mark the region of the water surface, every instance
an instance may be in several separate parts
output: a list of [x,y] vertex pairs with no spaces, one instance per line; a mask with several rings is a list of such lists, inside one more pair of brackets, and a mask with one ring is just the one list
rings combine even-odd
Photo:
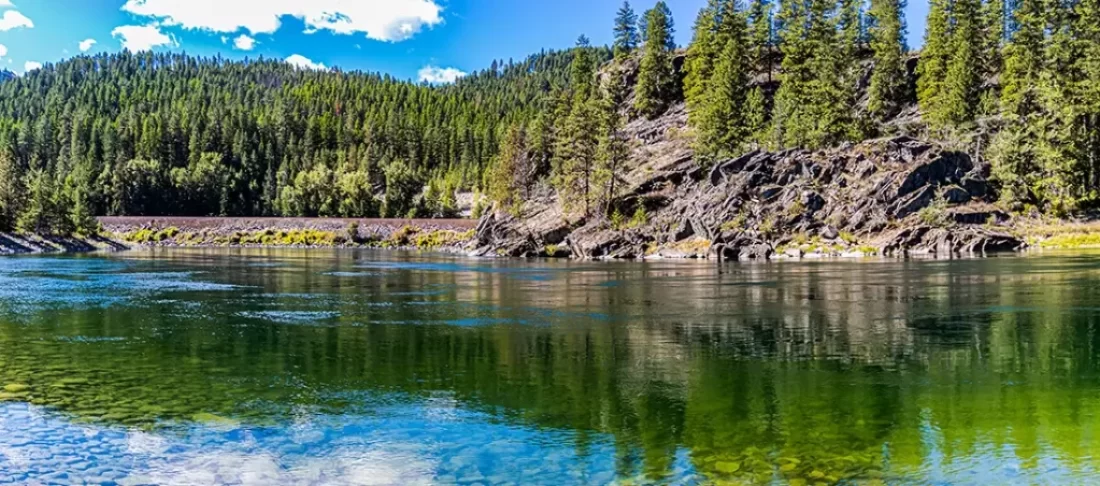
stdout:
[[0,483],[29,484],[994,484],[1089,483],[1099,472],[1100,422],[1100,254],[1057,255],[952,261],[871,261],[715,265],[689,262],[605,263],[471,259],[436,255],[320,250],[153,250],[85,257],[17,257],[0,259]]

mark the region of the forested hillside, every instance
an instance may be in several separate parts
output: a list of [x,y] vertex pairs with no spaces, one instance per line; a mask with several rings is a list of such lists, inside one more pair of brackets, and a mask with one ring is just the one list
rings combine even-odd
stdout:
[[904,0],[810,0],[799,2],[711,0],[695,20],[692,43],[683,50],[673,42],[674,19],[663,1],[639,15],[625,2],[612,25],[616,39],[610,48],[592,47],[583,35],[573,50],[541,53],[521,62],[500,62],[451,86],[421,85],[372,74],[301,70],[279,61],[234,62],[175,54],[120,54],[75,58],[0,84],[0,226],[40,232],[91,231],[91,215],[447,216],[454,212],[456,191],[473,190],[487,195],[503,209],[517,213],[535,186],[553,186],[567,214],[622,221],[615,205],[625,173],[640,164],[631,154],[650,139],[624,129],[630,122],[659,119],[686,106],[687,123],[670,128],[703,167],[756,149],[823,148],[899,133],[926,138],[989,165],[998,194],[1007,207],[1063,214],[1095,205],[1100,176],[1100,0],[1049,1],[1037,0],[932,0],[923,50],[913,54],[905,43]]
[[[495,156],[501,126],[528,122],[539,113],[546,97],[567,84],[571,52],[545,52],[519,62],[493,62],[493,67],[441,88],[373,74],[302,70],[280,61],[233,62],[217,58],[197,58],[181,54],[123,54],[78,57],[0,84],[0,225],[32,231],[66,232],[91,223],[90,215],[196,215],[405,216],[416,210],[419,216],[442,216],[453,210],[454,191],[476,187],[485,166]],[[425,185],[431,185],[434,200],[413,206]],[[608,53],[592,48],[594,58],[607,59]]]
[[[683,98],[689,119],[681,138],[695,149],[695,162],[705,167],[756,150],[819,149],[901,133],[930,140],[946,149],[967,154],[982,168],[989,167],[1000,204],[1014,211],[1031,209],[1058,216],[1096,206],[1100,188],[1100,0],[1049,1],[1039,0],[932,0],[922,52],[912,54],[907,47],[903,0],[844,0],[768,1],[711,0],[695,20],[693,40],[681,65],[671,42],[673,21],[663,1],[643,15],[639,37],[630,5],[625,3],[615,23],[615,62],[600,71],[607,75],[594,78],[593,62],[580,50],[574,58],[569,105],[555,121],[552,182],[569,214],[615,220],[629,215],[615,214],[622,176],[645,160],[627,161],[629,145],[651,141],[624,139],[624,116],[655,118]],[[530,185],[529,177],[511,175],[531,152],[521,135],[504,139],[517,145],[501,153],[515,155],[515,161],[504,160],[494,180],[496,200],[510,204]],[[640,56],[636,74],[628,67]]]

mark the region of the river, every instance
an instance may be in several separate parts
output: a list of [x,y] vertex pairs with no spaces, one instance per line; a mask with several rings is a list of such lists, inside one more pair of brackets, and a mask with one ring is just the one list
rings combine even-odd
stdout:
[[720,265],[700,262],[593,262],[494,260],[410,253],[345,250],[157,250],[85,256],[31,256],[0,259],[0,484],[711,484],[993,484],[1088,483],[1100,469],[1100,254],[1038,255],[951,261],[834,261]]

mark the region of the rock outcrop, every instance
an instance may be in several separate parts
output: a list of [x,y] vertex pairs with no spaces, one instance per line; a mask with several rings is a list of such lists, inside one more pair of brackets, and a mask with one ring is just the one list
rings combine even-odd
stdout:
[[822,151],[792,150],[780,152],[757,151],[705,166],[699,163],[685,145],[675,140],[675,128],[683,122],[674,117],[640,122],[631,127],[640,138],[650,137],[633,155],[637,167],[627,175],[627,189],[612,203],[622,215],[645,214],[631,224],[614,226],[607,218],[571,218],[563,213],[553,192],[545,187],[528,199],[519,216],[492,214],[485,216],[477,228],[477,253],[517,256],[570,255],[576,258],[704,257],[736,260],[795,258],[811,255],[856,255],[863,254],[904,255],[927,254],[950,256],[1017,250],[1025,244],[1004,229],[1010,217],[994,205],[995,192],[987,181],[987,168],[973,162],[966,154],[945,150],[933,144],[905,137],[876,140]]

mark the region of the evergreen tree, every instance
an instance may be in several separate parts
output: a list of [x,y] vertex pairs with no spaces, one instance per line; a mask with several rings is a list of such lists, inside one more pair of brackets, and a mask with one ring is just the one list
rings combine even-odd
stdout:
[[772,48],[775,44],[772,14],[772,4],[770,0],[751,0],[748,15],[748,19],[750,26],[749,41],[750,55],[756,74],[766,74],[768,82],[771,82],[773,73]]
[[1004,71],[1001,82],[1002,90],[1001,98],[1003,111],[1008,114],[1016,116],[1025,116],[1037,110],[1038,97],[1036,91],[1038,81],[1043,65],[1042,58],[1045,47],[1047,22],[1045,15],[1045,2],[1041,0],[1020,0],[1014,15],[1016,28],[1009,43],[1005,48]]
[[100,226],[95,216],[91,200],[92,175],[89,168],[82,165],[77,167],[66,179],[66,189],[62,197],[69,203],[66,216],[67,220],[67,228],[82,236],[94,236],[100,232]]
[[735,1],[730,0],[723,3],[719,39],[724,43],[707,90],[699,118],[697,152],[706,159],[738,154],[750,135],[744,112],[751,76],[751,60],[747,42],[748,34],[744,14],[737,10]]
[[1075,69],[1082,64],[1077,61],[1083,53],[1075,19],[1085,9],[1074,12],[1074,7],[1063,3],[1049,4],[1040,0],[1022,0],[1015,13],[1016,30],[1006,48],[1001,102],[1006,125],[998,135],[991,150],[994,177],[1003,184],[1002,198],[1017,201],[1031,201],[1057,214],[1073,210],[1088,197],[1089,142],[1095,135],[1083,135],[1082,128],[1086,126],[1088,105],[1077,96],[1078,79],[1084,79],[1083,73]]
[[774,120],[776,127],[775,141],[781,146],[815,148],[826,146],[851,138],[854,128],[851,109],[854,99],[854,88],[851,84],[855,60],[845,58],[834,18],[836,3],[824,0],[812,0],[808,2],[782,2],[780,11],[781,33],[781,49],[784,55],[779,89],[776,95]]
[[0,151],[0,231],[6,231],[14,229],[18,217],[21,212],[24,193],[22,172],[14,157],[8,151]]
[[553,155],[555,128],[553,122],[555,115],[557,103],[551,103],[555,106],[549,107],[547,111],[536,116],[531,123],[527,135],[529,141],[531,170],[531,179],[525,183],[523,198],[530,197],[530,190],[533,180],[549,174]]
[[1100,189],[1100,81],[1100,41],[1100,0],[1081,0],[1075,4],[1075,19],[1074,32],[1077,43],[1077,56],[1074,69],[1078,76],[1075,80],[1075,96],[1080,102],[1081,118],[1080,122],[1081,168],[1087,191],[1094,192]]
[[526,132],[522,126],[516,125],[509,128],[501,143],[494,167],[490,173],[489,196],[498,203],[501,210],[514,213],[520,209],[523,199],[523,190],[529,177],[529,155],[526,138]]
[[593,192],[592,177],[596,162],[598,147],[598,130],[599,110],[595,99],[578,99],[574,104],[569,116],[565,119],[555,152],[555,173],[554,182],[567,212],[582,209],[584,217],[590,215]]
[[905,37],[906,30],[903,15],[905,5],[904,0],[871,0],[869,13],[870,21],[869,36],[874,64],[868,88],[868,112],[875,121],[883,122],[898,113],[905,102],[906,96]]
[[745,129],[748,139],[754,146],[759,147],[765,145],[768,139],[767,129],[768,119],[767,102],[762,88],[758,86],[749,90],[745,103],[743,114]]
[[1002,69],[1002,61],[1001,50],[1006,37],[1006,0],[987,0],[982,4],[981,21],[981,43],[978,47],[982,59],[981,72],[983,77],[988,78],[1000,73]]
[[707,6],[700,11],[696,21],[692,41],[687,50],[687,58],[685,64],[684,94],[688,110],[689,121],[694,127],[699,125],[709,87],[716,60],[724,46],[719,44],[718,33],[720,4],[722,0],[710,0]]
[[837,21],[839,34],[838,39],[841,44],[840,49],[841,55],[849,59],[857,59],[865,39],[863,19],[863,0],[839,0],[839,9]]
[[637,85],[635,89],[635,97],[634,108],[637,113],[652,118],[664,112],[669,101],[676,96],[676,81],[672,63],[672,52],[675,47],[673,24],[671,12],[664,1],[659,1],[654,8],[646,12],[645,17],[646,34],[643,55],[639,69]]
[[924,43],[917,68],[917,97],[923,117],[928,124],[935,127],[944,126],[947,116],[944,112],[944,81],[950,56],[951,41],[949,0],[930,0],[929,13],[927,19]]
[[577,50],[575,48],[573,62],[570,69],[571,75],[571,82],[574,98],[581,98],[586,100],[593,95],[594,84],[595,64],[588,52],[590,45],[589,39],[582,34],[576,41]]
[[981,36],[980,25],[980,0],[955,0],[952,11],[954,26],[951,36],[950,50],[941,92],[942,103],[937,112],[936,122],[950,126],[957,126],[973,121],[979,104],[979,90],[982,82],[981,75],[981,59],[977,50]]
[[[585,49],[576,49],[571,69],[573,84],[573,92],[570,99],[568,115],[564,116],[564,122],[556,134],[557,143],[554,156],[554,182],[567,211],[575,210],[578,200],[586,217],[590,214],[590,204],[592,200],[592,176],[598,148],[598,97],[594,96],[593,89],[595,82],[595,65],[589,60]],[[587,41],[582,37],[577,44],[582,44]]]
[[639,43],[639,36],[637,28],[637,16],[628,1],[624,0],[623,4],[618,11],[615,19],[613,51],[616,58],[621,58],[626,56],[633,52],[637,47]]
[[27,174],[23,184],[26,190],[25,202],[16,224],[18,230],[25,233],[53,235],[58,227],[58,209],[55,198],[57,193],[52,177],[45,169],[35,169]]
[[623,131],[625,119],[623,113],[628,90],[624,72],[612,71],[602,90],[599,104],[600,118],[597,154],[597,167],[593,176],[593,185],[600,189],[599,204],[602,215],[609,215],[614,201],[618,196],[619,183],[624,177],[624,168],[630,149],[626,135]]

